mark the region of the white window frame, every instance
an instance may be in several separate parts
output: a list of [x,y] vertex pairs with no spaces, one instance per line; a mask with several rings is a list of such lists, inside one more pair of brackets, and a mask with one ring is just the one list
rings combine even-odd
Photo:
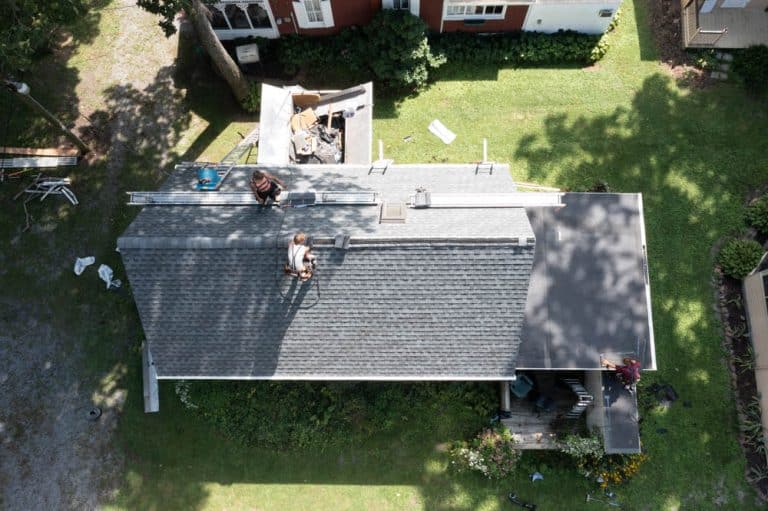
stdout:
[[[292,2],[297,24],[301,28],[309,29],[314,28],[326,28],[333,27],[334,23],[331,0],[293,0]],[[320,9],[321,20],[317,21],[310,21],[308,11],[306,5],[308,1],[318,2]]]
[[[218,3],[209,6],[209,8],[214,9],[220,12],[227,24],[227,28],[222,27],[213,29],[218,37],[225,40],[240,37],[244,37],[255,34],[264,37],[272,38],[278,36],[277,25],[275,20],[268,0],[252,0],[248,1],[236,0],[223,0]],[[253,23],[247,11],[248,7],[253,4],[257,4],[266,12],[269,18],[271,27],[267,28],[263,27],[254,28]],[[243,12],[249,24],[249,28],[233,28],[230,20],[226,13],[226,7],[233,4]]]
[[[478,2],[456,1],[447,0],[444,4],[444,10],[443,19],[450,20],[502,20],[505,18],[507,5],[506,1],[501,1],[495,2],[492,0]],[[463,7],[465,10],[470,7],[473,11],[478,7],[483,7],[484,9],[488,7],[496,7],[497,5],[502,7],[501,13],[495,14],[496,13],[488,14],[476,14],[473,12],[470,14],[462,13],[456,14],[448,12],[451,7]]]

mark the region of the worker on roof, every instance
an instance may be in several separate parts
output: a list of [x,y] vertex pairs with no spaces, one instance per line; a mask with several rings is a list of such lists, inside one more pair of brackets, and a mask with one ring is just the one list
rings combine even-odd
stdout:
[[607,360],[602,360],[602,365],[609,369],[615,370],[619,380],[623,383],[626,390],[633,392],[636,390],[636,385],[640,378],[641,365],[639,361],[629,357],[624,357],[621,364],[615,364]]
[[269,206],[272,202],[276,202],[281,192],[281,188],[285,188],[285,183],[277,177],[265,171],[255,170],[252,175],[250,182],[250,187],[254,194],[257,200],[260,204]]
[[285,268],[287,273],[297,277],[302,281],[308,280],[312,277],[316,264],[316,257],[311,252],[311,248],[308,244],[306,235],[302,232],[298,232],[289,243],[288,248],[288,261]]

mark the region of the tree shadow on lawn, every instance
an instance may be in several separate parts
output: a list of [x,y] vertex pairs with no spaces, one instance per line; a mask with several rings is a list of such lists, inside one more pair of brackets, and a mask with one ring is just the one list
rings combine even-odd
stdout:
[[[638,484],[632,491],[655,488],[655,494],[695,499],[682,507],[701,504],[707,496],[712,497],[719,474],[726,474],[732,485],[743,484],[743,457],[736,441],[738,435],[728,376],[723,366],[720,330],[712,310],[713,302],[711,248],[718,238],[741,228],[745,193],[768,180],[768,159],[761,136],[768,130],[768,108],[745,97],[742,92],[728,85],[686,94],[675,88],[670,77],[659,74],[648,77],[633,98],[631,108],[619,107],[606,114],[575,118],[556,113],[544,119],[543,134],[524,136],[514,156],[527,164],[530,178],[575,190],[589,189],[597,181],[606,181],[614,192],[643,192],[657,353],[659,373],[648,373],[645,383],[662,380],[671,383],[690,407],[677,404],[668,409],[653,409],[643,418],[642,431],[644,450],[650,454],[654,481]],[[668,452],[668,445],[676,445],[675,452]],[[730,487],[731,496],[740,489]]]

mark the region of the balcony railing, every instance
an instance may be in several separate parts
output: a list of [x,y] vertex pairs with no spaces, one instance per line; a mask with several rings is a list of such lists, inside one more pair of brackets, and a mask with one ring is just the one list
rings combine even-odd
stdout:
[[684,46],[689,47],[714,47],[720,38],[727,32],[727,28],[719,30],[705,30],[701,28],[699,18],[700,4],[699,0],[685,0],[683,9],[682,18]]

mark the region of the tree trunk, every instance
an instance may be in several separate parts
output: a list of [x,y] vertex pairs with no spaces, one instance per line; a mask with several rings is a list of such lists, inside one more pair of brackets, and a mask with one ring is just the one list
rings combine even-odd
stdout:
[[208,8],[199,0],[192,0],[191,14],[197,34],[201,44],[211,58],[214,65],[219,74],[226,80],[238,102],[242,103],[249,93],[249,83],[237,65],[223,46],[211,26],[208,15]]
[[70,130],[56,117],[46,109],[37,101],[28,94],[18,93],[14,96],[18,98],[26,105],[38,113],[44,116],[49,123],[56,128],[80,149],[84,154],[90,151],[89,147],[78,137]]

